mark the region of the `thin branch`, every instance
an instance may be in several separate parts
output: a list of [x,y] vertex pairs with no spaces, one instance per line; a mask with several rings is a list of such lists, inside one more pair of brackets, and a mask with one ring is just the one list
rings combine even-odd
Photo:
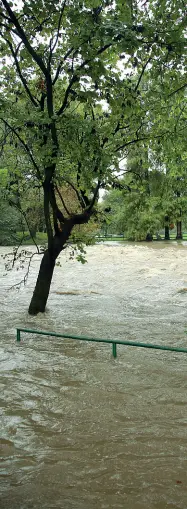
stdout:
[[143,76],[147,66],[151,60],[151,57],[149,57],[147,61],[144,65],[141,72],[136,86],[134,90],[135,92],[137,91]]
[[114,152],[117,152],[128,146],[132,144],[137,143],[141,141],[143,141],[149,139],[148,137],[144,137],[142,138],[136,138],[128,142],[127,142],[120,146],[115,149]]
[[23,216],[28,227],[31,238],[33,242],[36,247],[38,254],[39,252],[39,248],[35,239],[33,235],[32,234],[30,226],[25,213],[20,207],[20,211]]
[[79,224],[83,224],[88,222],[90,218],[90,217],[93,213],[94,212],[93,209],[96,199],[98,195],[99,188],[101,187],[101,182],[99,179],[98,182],[94,192],[94,195],[90,203],[89,207],[85,209],[83,213],[73,215],[72,218],[74,225]]
[[[116,152],[117,152],[121,150],[127,146],[129,146],[129,145],[137,143],[141,141],[150,140],[150,137],[148,136],[147,136],[140,138],[136,138],[130,141],[125,143],[119,147],[118,147],[113,151]],[[166,131],[159,135],[155,135],[154,138],[155,139],[159,139],[163,137],[169,133],[171,131],[166,130]]]
[[[125,184],[123,184],[120,182],[114,179],[111,183],[112,188],[115,189],[124,190],[128,190],[130,193],[132,190],[129,185]],[[134,172],[133,173],[134,175]]]
[[14,59],[18,74],[25,89],[25,90],[34,106],[38,108],[39,104],[39,101],[36,100],[32,94],[27,84],[26,80],[22,74],[18,59],[17,58],[17,54],[19,49],[20,43],[16,51],[16,53],[11,43],[8,39],[5,38],[6,41],[9,46],[10,49],[13,57]]
[[[22,280],[8,288],[8,291],[12,290],[14,288],[19,289],[22,284],[25,285],[27,281],[29,274],[31,264],[32,260],[33,257],[37,254],[43,255],[43,252],[39,251],[40,252],[31,253],[29,257],[29,261],[28,265],[27,270],[23,278],[22,279]],[[23,239],[24,241],[24,238]]]
[[[101,54],[113,45],[113,41],[112,43],[109,43],[102,47],[97,51],[96,56]],[[89,60],[92,61],[92,59]]]
[[0,12],[0,17],[1,17],[7,21],[8,21],[9,24],[11,20],[10,21],[10,17],[9,19],[4,13]]
[[11,27],[10,29],[10,25],[6,25],[6,24],[1,22],[0,25],[1,27],[5,28],[6,31],[12,30],[10,31],[15,34],[17,37],[19,35],[17,31]]
[[2,0],[2,2],[9,16],[11,21],[17,29],[18,35],[24,44],[29,53],[37,64],[46,77],[47,77],[48,73],[47,69],[42,59],[34,49],[31,45],[27,37],[25,32],[22,28],[16,16],[12,10],[7,0]]
[[22,244],[24,239],[24,233],[18,245],[15,249],[13,247],[13,257],[11,269],[13,269],[15,264],[18,251]]
[[181,90],[182,90],[187,87],[187,83],[183,85],[168,95],[168,97],[171,97],[172,96]]
[[[34,236],[32,234],[30,226],[28,220],[26,216],[26,213],[22,210],[21,205],[16,204],[13,200],[9,199],[9,203],[14,207],[17,208],[20,213],[24,218],[28,228],[30,235],[31,238],[36,247],[38,254],[39,252],[39,248],[36,241],[35,240]],[[19,250],[19,245],[18,248]]]
[[73,189],[77,196],[79,202],[83,209],[84,207],[85,209],[85,203],[81,196],[80,195],[77,189],[72,183],[72,182],[63,177],[62,179]]
[[65,218],[62,212],[59,208],[56,201],[56,198],[54,190],[54,186],[51,182],[50,187],[49,197],[51,206],[56,219],[58,219],[60,223],[63,223],[65,219]]
[[34,15],[34,18],[38,24],[34,29],[36,32],[41,32],[44,24],[51,19],[51,16],[50,15],[41,22],[39,22],[39,21]]
[[92,209],[95,203],[98,193],[99,190],[101,186],[101,182],[99,179],[98,182],[94,192],[94,195],[89,206],[87,210],[87,212],[90,212]]
[[57,68],[56,73],[56,74],[53,81],[53,85],[55,85],[56,82],[62,69],[62,66],[64,62],[68,57],[70,55],[74,48],[72,46],[66,53],[63,59],[64,60],[61,60]]
[[58,22],[57,31],[56,37],[53,46],[51,46],[52,42],[52,40],[50,40],[50,52],[49,67],[51,61],[52,55],[55,49],[58,42],[60,30],[61,24],[62,19],[64,11],[66,4],[66,0],[64,0],[60,14]]
[[71,79],[65,93],[64,99],[62,105],[58,111],[57,114],[59,117],[62,114],[68,103],[68,99],[71,88],[73,84],[74,83],[78,81],[79,79],[77,75],[75,73]]
[[60,191],[56,185],[55,188],[55,189],[58,194],[64,208],[67,214],[70,216],[70,213],[67,208],[63,198],[60,192]]
[[[103,46],[97,50],[96,55],[91,58],[84,60],[80,66],[79,65],[75,71],[75,72],[70,80],[69,84],[66,90],[63,103],[59,110],[58,109],[57,115],[60,116],[63,112],[66,107],[67,107],[68,103],[68,99],[73,83],[79,81],[79,77],[77,73],[79,73],[88,63],[93,62],[96,57],[101,54],[114,44],[114,41]],[[115,38],[115,42],[117,42],[117,40],[119,39]]]
[[127,129],[131,126],[129,124],[125,126],[120,126],[120,122],[119,121],[116,127],[114,132],[113,133],[114,136],[118,131],[125,129]]
[[[89,206],[89,201],[84,190],[82,189],[81,188],[80,184],[81,169],[81,165],[82,167],[81,161],[78,162],[77,175],[77,184],[80,190],[80,198],[79,200],[82,207],[84,209],[87,207],[85,206]],[[81,144],[83,140],[83,136],[82,139],[78,142]]]
[[12,132],[13,132],[25,149],[29,156],[33,165],[36,170],[36,173],[39,180],[41,180],[41,176],[39,168],[32,155],[28,146],[24,141],[19,135],[15,128],[8,123],[4,118],[0,117],[0,118],[4,123],[7,127],[8,126],[11,131]]

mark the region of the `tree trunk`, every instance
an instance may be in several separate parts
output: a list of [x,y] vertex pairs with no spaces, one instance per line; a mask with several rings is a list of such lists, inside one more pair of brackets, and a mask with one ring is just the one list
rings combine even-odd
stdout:
[[48,250],[44,254],[41,263],[37,280],[33,295],[30,303],[29,310],[29,314],[34,315],[38,314],[40,312],[44,312],[46,305],[49,293],[51,282],[55,265],[55,259],[50,254]]
[[176,239],[178,240],[182,240],[182,221],[177,221],[177,234]]
[[31,237],[35,239],[36,237],[37,229],[36,225],[35,227],[31,227],[30,230],[30,232],[29,232],[31,236]]
[[50,242],[50,249],[46,250],[42,259],[37,280],[33,295],[30,303],[29,310],[29,314],[36,315],[40,312],[44,312],[46,305],[49,293],[54,269],[56,260],[58,256],[64,248],[73,228],[77,224],[84,224],[88,222],[91,215],[91,211],[85,211],[84,213],[75,215],[72,217],[64,221],[63,228],[62,232],[54,235]]
[[166,214],[165,219],[165,240],[170,240],[169,229],[169,218]]
[[63,232],[53,237],[50,249],[46,250],[42,259],[37,280],[36,284],[30,304],[29,309],[29,314],[36,315],[40,312],[45,312],[45,309],[49,293],[54,269],[56,260],[58,256],[63,249],[70,235],[75,222],[73,219],[69,219],[64,223]]
[[149,233],[147,233],[146,237],[146,241],[153,241],[153,235]]
[[167,225],[165,225],[165,240],[170,240],[169,230],[169,226]]

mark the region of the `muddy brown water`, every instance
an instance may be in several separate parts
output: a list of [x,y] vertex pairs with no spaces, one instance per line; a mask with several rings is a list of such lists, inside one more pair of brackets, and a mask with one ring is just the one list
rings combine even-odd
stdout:
[[[112,359],[111,345],[105,345],[31,335],[24,335],[20,346],[15,342],[15,326],[29,327],[86,336],[132,340],[187,347],[187,336],[184,332],[187,326],[187,244],[155,243],[154,244],[98,245],[87,249],[87,263],[84,267],[74,260],[69,260],[67,251],[61,257],[62,267],[56,267],[47,312],[36,317],[29,317],[27,309],[36,278],[39,258],[33,260],[27,285],[19,291],[7,289],[21,279],[21,272],[16,270],[4,276],[4,260],[0,259],[1,273],[0,301],[1,305],[0,379],[1,387],[1,433],[0,446],[1,468],[1,509],[152,509],[187,508],[187,354],[181,354],[119,346],[117,360]],[[9,248],[0,248],[1,254],[7,252]]]

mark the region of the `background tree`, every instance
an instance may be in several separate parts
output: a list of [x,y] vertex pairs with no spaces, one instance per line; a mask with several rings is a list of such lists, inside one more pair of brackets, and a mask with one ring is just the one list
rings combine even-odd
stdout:
[[176,239],[182,238],[182,219],[185,219],[187,214],[187,175],[184,162],[186,161],[186,152],[184,146],[180,159],[179,154],[181,150],[181,140],[179,139],[177,144],[172,146],[168,154],[167,143],[155,152],[146,148],[144,143],[136,150],[133,148],[129,154],[126,161],[124,170],[121,174],[121,180],[117,185],[118,189],[112,189],[111,185],[109,192],[105,195],[102,207],[104,211],[108,211],[107,215],[108,232],[125,234],[126,238],[130,240],[151,240],[154,234],[158,237],[158,232],[165,228],[165,240],[169,240],[170,236],[170,230],[176,226]]
[[144,145],[136,150],[132,149],[127,158],[125,166],[124,173],[117,190],[112,190],[105,196],[103,204],[104,209],[110,208],[109,218],[110,225],[110,229],[116,228],[115,232],[123,233],[128,240],[151,240],[153,236],[162,228],[163,219],[162,198],[164,186],[164,173],[155,169],[151,169],[149,160],[147,147]]

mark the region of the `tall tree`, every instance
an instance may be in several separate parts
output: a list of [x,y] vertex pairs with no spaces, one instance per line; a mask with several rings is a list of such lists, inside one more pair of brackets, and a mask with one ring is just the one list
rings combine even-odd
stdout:
[[[19,180],[25,172],[29,177],[31,186],[41,186],[43,190],[44,212],[48,241],[48,247],[43,256],[33,296],[29,308],[31,315],[45,310],[56,259],[64,247],[75,225],[87,223],[94,213],[100,187],[112,183],[120,159],[128,147],[152,136],[163,140],[167,132],[166,126],[162,129],[159,122],[154,123],[153,99],[161,67],[166,96],[171,69],[167,69],[165,81],[164,66],[169,60],[170,67],[175,66],[175,77],[171,87],[181,89],[187,85],[176,77],[178,67],[181,63],[185,40],[184,32],[185,12],[183,1],[168,0],[143,2],[99,0],[66,0],[62,1],[40,0],[25,0],[20,8],[15,2],[0,0],[0,27],[3,81],[0,102],[0,118],[4,126],[1,142],[7,157],[15,162],[15,172]],[[67,207],[65,198],[59,190],[64,181],[75,191],[79,204],[78,210],[72,211]],[[162,112],[155,103],[157,121]],[[149,73],[152,78],[151,87],[147,87]]]

